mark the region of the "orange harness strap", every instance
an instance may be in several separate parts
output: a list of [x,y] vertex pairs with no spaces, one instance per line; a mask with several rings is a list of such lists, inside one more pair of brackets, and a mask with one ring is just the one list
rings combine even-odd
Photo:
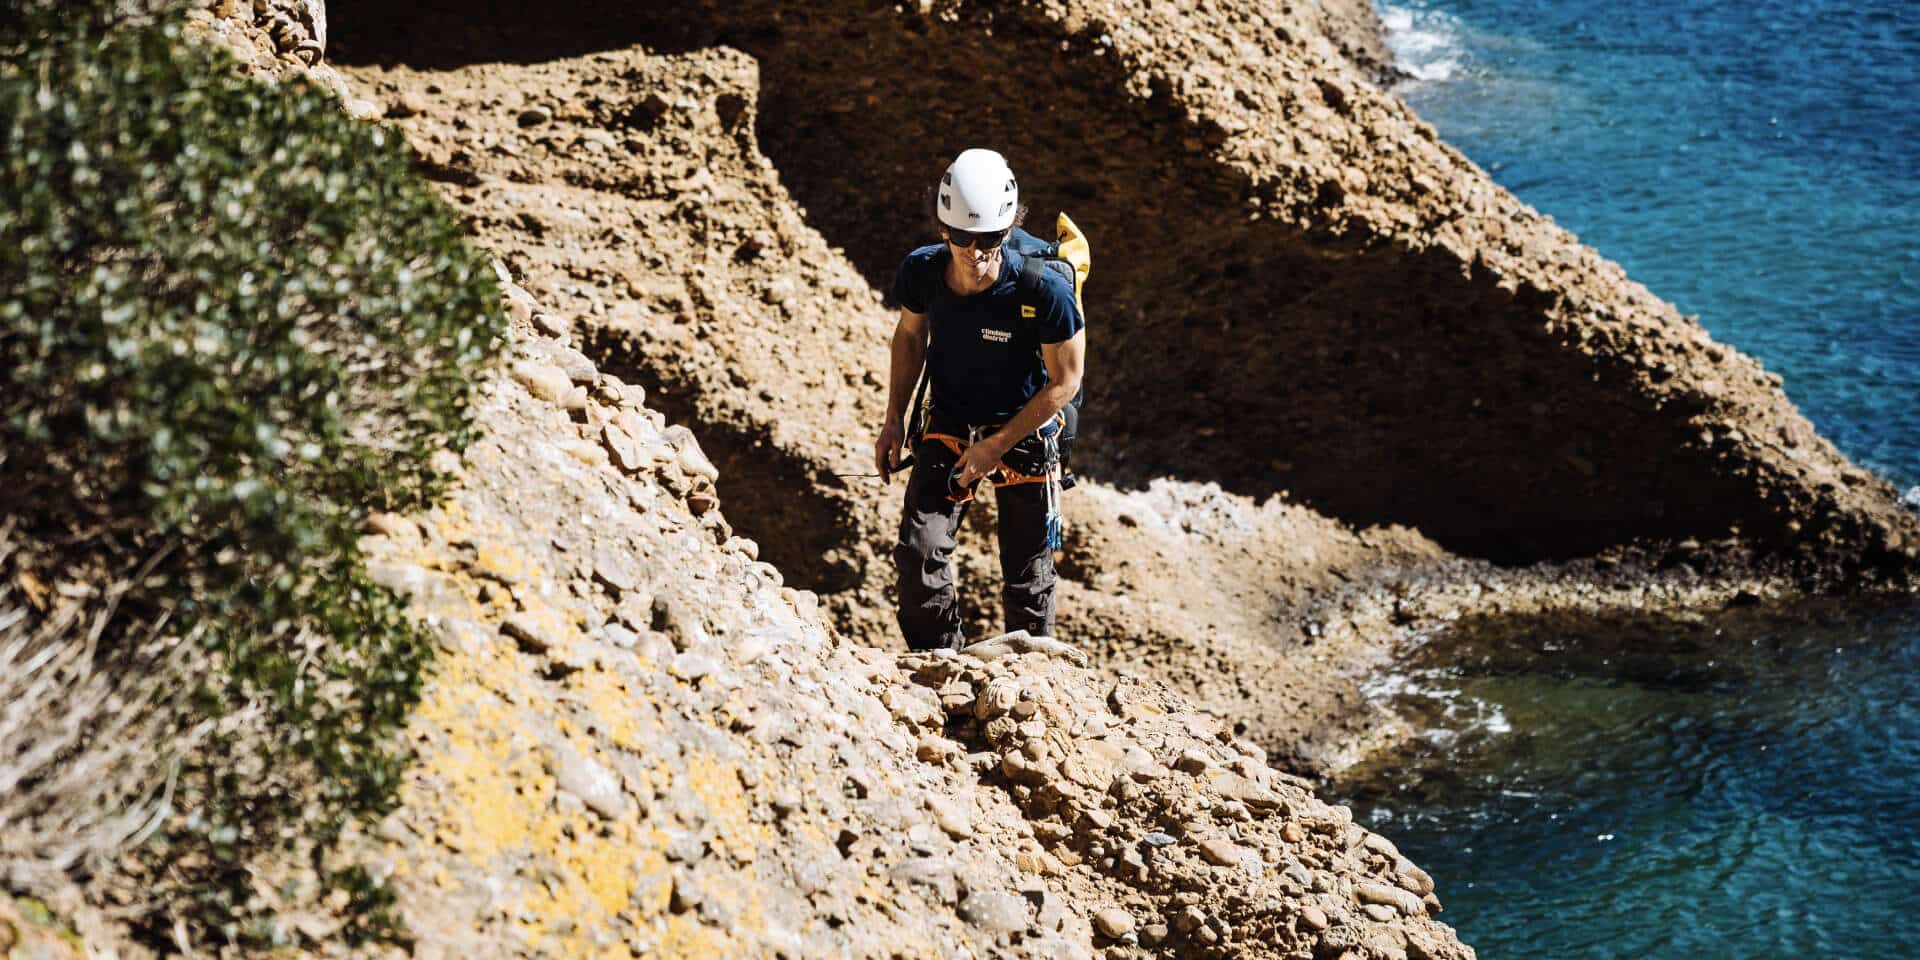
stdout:
[[[1009,467],[1002,461],[986,477],[998,489],[1009,486],[1050,482],[1053,478],[1049,471],[1038,475],[1028,475]],[[921,439],[939,441],[957,457],[961,456],[971,443],[969,439],[949,434],[928,432]],[[948,499],[955,503],[968,503],[974,498],[974,490],[968,489],[959,498],[948,494]],[[1066,423],[1065,414],[1061,412],[1054,415],[1049,422],[1055,422],[1063,428]]]
[[[1002,462],[986,476],[996,489],[1009,486],[1047,482],[1050,478],[1046,475],[1027,475],[1011,468]],[[938,441],[948,448],[958,458],[971,443],[967,439],[952,435],[939,433],[926,433],[923,439]],[[948,495],[948,499],[955,503],[968,503],[974,498],[974,491],[970,488],[961,496]]]

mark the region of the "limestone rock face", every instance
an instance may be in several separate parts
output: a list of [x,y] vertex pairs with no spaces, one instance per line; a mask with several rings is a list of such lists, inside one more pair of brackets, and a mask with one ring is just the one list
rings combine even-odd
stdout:
[[[466,454],[452,495],[424,516],[371,521],[361,548],[442,644],[435,671],[408,731],[419,757],[405,775],[401,807],[349,850],[393,883],[408,928],[444,955],[575,956],[611,948],[642,956],[889,956],[898,954],[1091,957],[1097,945],[1139,950],[1134,917],[1153,918],[1157,945],[1192,956],[1278,958],[1336,949],[1357,957],[1473,956],[1399,884],[1384,838],[1367,845],[1343,808],[1329,807],[1161,683],[1133,677],[1118,687],[1069,645],[1013,634],[962,652],[893,654],[836,636],[813,593],[791,589],[717,508],[696,507],[707,477],[673,454],[674,426],[613,375],[576,362],[563,378],[593,386],[580,404],[522,371],[557,345],[522,325],[475,413],[484,435]],[[653,453],[612,457],[603,441],[613,421]],[[1374,918],[1364,907],[1382,899],[1420,907]],[[1331,928],[1309,909],[1333,909],[1342,921]],[[1314,893],[1353,889],[1358,902]]]
[[363,120],[378,115],[373,103],[353,97],[340,73],[325,60],[328,35],[326,0],[192,0],[186,5],[189,33],[222,46],[235,55],[250,74],[263,79],[302,77],[337,95],[349,113]]
[[325,0],[194,0],[189,5],[189,20],[218,42],[225,43],[251,68],[266,75],[276,75],[295,67],[321,68],[327,45],[327,14]]
[[[1257,499],[1281,492],[1348,524],[1406,524],[1454,551],[1504,562],[1571,559],[1634,543],[1714,541],[1821,576],[1910,576],[1920,550],[1920,529],[1886,484],[1854,466],[1809,428],[1764,368],[1722,344],[1565,230],[1509,195],[1356,66],[1372,30],[1351,3],[1071,4],[1055,0],[1008,6],[946,0],[875,9],[852,1],[813,4],[801,18],[768,1],[614,13],[582,3],[443,30],[466,5],[336,5],[336,20],[355,23],[350,56],[420,65],[541,60],[636,42],[681,50],[731,44],[754,58],[754,137],[811,226],[847,253],[874,289],[883,289],[904,251],[929,235],[923,196],[960,139],[995,145],[1011,158],[1042,233],[1057,209],[1068,209],[1094,240],[1088,421],[1081,446],[1087,474],[1136,487],[1161,476],[1208,482]],[[626,115],[645,120],[622,130],[687,124],[706,108],[682,92]],[[842,335],[803,295],[775,302],[776,312],[804,318],[788,342]],[[714,172],[675,175],[683,196],[721,204],[740,188]],[[736,266],[791,245],[791,231],[728,238]],[[747,387],[699,387],[687,403],[749,407],[764,381],[749,377]],[[968,77],[966,123],[952,121],[950,77]],[[880,391],[869,384],[853,422],[870,434]],[[842,393],[861,384],[791,376],[783,383]]]
[[[845,636],[893,645],[891,544],[901,488],[870,478],[893,316],[880,301],[900,253],[926,238],[920,191],[947,160],[929,63],[985,84],[975,133],[1014,155],[1036,228],[1060,205],[1095,232],[1089,423],[1079,452],[1083,485],[1068,497],[1060,630],[1100,662],[1166,678],[1300,769],[1348,763],[1385,729],[1354,680],[1382,661],[1397,628],[1438,628],[1478,612],[1509,619],[1568,609],[1604,612],[1788,592],[1821,577],[1909,577],[1906,549],[1920,540],[1883,485],[1837,458],[1754,369],[1491,182],[1346,62],[1352,37],[1320,35],[1321,8],[1216,5],[1217,18],[1123,5],[1100,15],[1045,5],[865,12],[828,2],[786,19],[751,2],[674,12],[561,7],[491,19],[431,3],[391,9],[335,4],[335,45],[367,98],[383,104],[478,236],[517,266],[524,289],[509,305],[547,336],[565,336],[673,420],[691,425],[717,477],[712,499],[792,585],[815,591]],[[997,561],[976,546],[991,530],[990,501],[972,512],[957,561],[971,636],[998,632]],[[624,423],[595,439],[624,464],[637,465],[639,427]],[[1793,438],[1782,460],[1749,442],[1770,435]],[[1526,568],[1487,563],[1544,556],[1574,559]]]

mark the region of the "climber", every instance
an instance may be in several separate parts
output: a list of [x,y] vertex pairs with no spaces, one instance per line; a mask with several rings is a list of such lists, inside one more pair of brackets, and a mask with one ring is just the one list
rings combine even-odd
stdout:
[[[950,561],[960,522],[979,480],[994,482],[1006,630],[1053,636],[1056,580],[1052,551],[1059,532],[1060,467],[1055,442],[1066,420],[1060,413],[1080,390],[1085,339],[1083,318],[1069,282],[1048,270],[1022,275],[1022,256],[1006,242],[1024,219],[1014,175],[1000,153],[979,148],[965,150],[947,167],[934,195],[933,211],[944,242],[915,249],[900,264],[888,300],[901,310],[893,336],[885,422],[875,445],[876,470],[886,478],[902,465],[902,443],[912,438],[911,467],[894,555],[899,583],[898,623],[911,649],[958,647],[964,642]],[[913,397],[924,366],[930,388],[923,411]]]

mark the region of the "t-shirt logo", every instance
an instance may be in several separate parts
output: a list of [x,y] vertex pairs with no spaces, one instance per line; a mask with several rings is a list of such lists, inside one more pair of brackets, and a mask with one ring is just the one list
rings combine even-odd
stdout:
[[1036,307],[1029,305],[1021,305],[1021,317],[1031,319],[1037,317]]
[[981,336],[983,340],[996,343],[1006,343],[1010,341],[1011,335],[1011,331],[1000,330],[989,328],[981,328]]

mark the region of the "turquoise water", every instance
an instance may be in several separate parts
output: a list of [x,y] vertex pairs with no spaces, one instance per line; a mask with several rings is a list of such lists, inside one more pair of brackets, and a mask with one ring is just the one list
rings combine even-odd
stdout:
[[1419,76],[1399,91],[1446,138],[1524,200],[1570,229],[1722,339],[1755,356],[1786,378],[1785,389],[1822,431],[1855,458],[1910,488],[1920,482],[1920,8],[1909,0],[1696,2],[1664,0],[1446,0],[1382,9],[1401,62]]
[[[1801,610],[1813,620],[1752,616],[1584,640],[1527,630],[1480,650],[1428,649],[1427,665],[1375,692],[1425,717],[1430,734],[1345,784],[1359,814],[1437,876],[1449,921],[1488,958],[1920,957],[1920,681],[1920,609]],[[1920,506],[1920,7],[1889,0],[1683,4],[1645,0],[1429,0],[1384,8],[1397,55],[1414,77],[1399,89],[1413,108],[1516,195],[1565,225],[1712,332],[1783,374],[1788,395],[1847,453],[1891,479]]]
[[1528,631],[1459,660],[1459,650],[1428,650],[1431,668],[1418,667],[1380,694],[1427,718],[1433,730],[1403,755],[1384,758],[1347,785],[1358,817],[1435,875],[1447,920],[1486,958],[1887,958],[1920,956],[1920,921],[1912,904],[1920,879],[1920,611],[1910,609],[1777,622],[1758,617],[1580,642]]

